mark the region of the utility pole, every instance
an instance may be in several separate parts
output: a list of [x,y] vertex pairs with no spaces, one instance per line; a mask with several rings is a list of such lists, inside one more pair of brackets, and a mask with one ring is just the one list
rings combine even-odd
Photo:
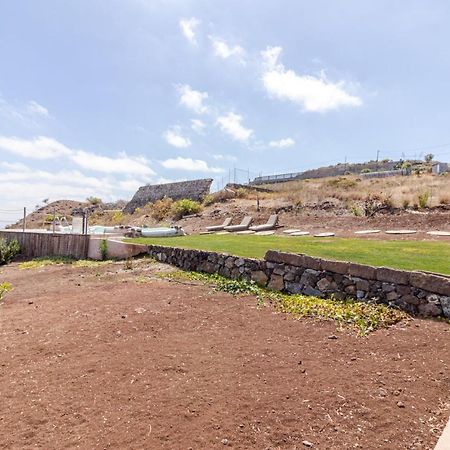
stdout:
[[26,226],[26,207],[24,207],[23,210],[23,232],[25,232]]

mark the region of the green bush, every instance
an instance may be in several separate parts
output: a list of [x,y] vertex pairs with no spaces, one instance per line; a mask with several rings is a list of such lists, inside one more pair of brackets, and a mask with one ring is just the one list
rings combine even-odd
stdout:
[[102,239],[99,245],[100,253],[101,253],[101,257],[103,261],[107,260],[108,256],[108,242],[106,239]]
[[430,196],[430,192],[426,191],[421,194],[418,195],[418,197],[419,207],[422,208],[422,209],[427,207]]
[[203,199],[203,204],[204,206],[208,206],[214,203],[215,203],[215,199],[214,195],[210,194],[207,194]]
[[12,240],[8,242],[4,239],[0,239],[0,266],[9,263],[16,255],[20,253],[20,243],[16,240]]
[[202,207],[200,203],[189,199],[182,199],[173,203],[171,210],[174,219],[179,219],[187,215],[195,214],[201,211]]

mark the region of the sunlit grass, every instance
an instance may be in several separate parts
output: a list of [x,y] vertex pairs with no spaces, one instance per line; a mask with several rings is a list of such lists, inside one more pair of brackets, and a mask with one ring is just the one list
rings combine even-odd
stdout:
[[150,245],[162,245],[193,249],[205,250],[231,254],[246,257],[263,258],[267,250],[277,250],[295,253],[302,253],[327,259],[356,262],[376,266],[382,266],[408,270],[420,270],[445,274],[450,274],[450,242],[446,241],[439,242],[435,241],[377,240],[341,238],[334,238],[322,239],[310,237],[236,235],[193,235],[184,237],[162,238],[140,238],[132,239],[133,242]]
[[98,267],[113,262],[109,260],[105,261],[85,260],[77,260],[73,258],[67,257],[39,257],[31,260],[19,263],[19,268],[27,270],[41,268],[46,266],[57,265],[69,265],[76,268],[85,268]]

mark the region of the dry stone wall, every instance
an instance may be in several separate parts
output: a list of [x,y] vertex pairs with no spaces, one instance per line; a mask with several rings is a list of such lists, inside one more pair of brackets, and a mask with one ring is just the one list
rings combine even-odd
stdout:
[[145,206],[147,203],[156,201],[166,197],[175,200],[187,198],[196,201],[202,201],[205,196],[210,192],[210,187],[213,180],[211,179],[201,179],[195,180],[155,185],[148,185],[140,187],[131,200],[125,207],[123,211],[126,213],[132,214],[139,207]]
[[382,303],[397,307],[414,315],[450,318],[450,278],[421,272],[411,272],[322,259],[300,254],[293,254],[274,251],[268,251],[264,260],[237,257],[219,253],[159,246],[149,246],[148,251],[150,255],[159,261],[171,264],[185,270],[219,274],[229,278],[251,280],[270,289],[293,294],[303,294],[325,298],[333,296],[340,299],[350,298],[362,301]]

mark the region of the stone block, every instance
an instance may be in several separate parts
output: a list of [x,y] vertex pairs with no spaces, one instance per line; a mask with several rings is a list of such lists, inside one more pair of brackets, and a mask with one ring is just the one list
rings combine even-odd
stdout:
[[374,267],[366,265],[362,265],[354,263],[349,263],[348,272],[349,275],[355,277],[371,280],[376,280],[376,273],[377,269]]
[[288,293],[295,294],[302,294],[303,292],[303,285],[302,285],[299,283],[290,282],[286,282],[285,284],[285,288]]
[[416,306],[420,304],[420,299],[419,299],[413,295],[405,295],[401,297],[401,300],[409,304],[416,305]]
[[331,289],[331,282],[325,278],[321,278],[317,283],[317,287],[321,292],[327,291]]
[[410,282],[412,286],[429,291],[430,292],[440,294],[446,296],[450,296],[450,278],[443,277],[436,275],[419,272],[412,272],[410,276]]
[[343,275],[347,275],[349,270],[349,263],[347,262],[336,261],[330,260],[324,260],[322,259],[320,263],[321,264],[321,268],[322,270],[334,273],[342,274]]
[[409,285],[409,277],[410,273],[409,272],[393,269],[381,267],[376,269],[376,279],[383,282],[398,284]]
[[440,305],[430,302],[429,303],[421,304],[418,305],[418,310],[419,314],[428,317],[437,317],[441,315],[442,313],[442,309]]
[[303,290],[303,294],[305,295],[317,297],[321,298],[324,296],[322,292],[309,286],[305,286]]
[[450,319],[450,297],[449,297],[445,296],[447,297],[442,297],[440,298],[440,302],[444,317]]
[[266,274],[262,271],[255,271],[251,273],[251,279],[259,285],[262,286],[266,286],[267,284],[268,278]]
[[272,274],[268,286],[269,289],[277,291],[280,291],[284,289],[284,280],[282,276],[278,275]]
[[300,283],[304,285],[312,286],[312,287],[316,285],[318,280],[318,276],[320,272],[310,269],[306,269],[302,275],[300,279]]
[[290,265],[298,267],[303,267],[303,259],[304,255],[300,254],[286,253],[272,250],[268,250],[265,256],[265,260],[274,263]]
[[388,293],[387,292],[386,299],[389,301],[393,301],[399,298],[398,292],[392,291]]

